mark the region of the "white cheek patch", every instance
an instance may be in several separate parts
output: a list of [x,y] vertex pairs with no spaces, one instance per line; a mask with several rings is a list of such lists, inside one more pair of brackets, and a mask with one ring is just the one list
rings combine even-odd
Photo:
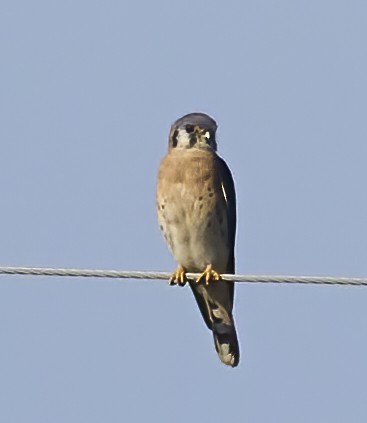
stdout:
[[210,133],[208,130],[204,135],[204,136],[208,141],[210,138]]
[[182,148],[187,148],[189,145],[190,147],[190,138],[185,129],[179,129],[177,136],[177,147]]

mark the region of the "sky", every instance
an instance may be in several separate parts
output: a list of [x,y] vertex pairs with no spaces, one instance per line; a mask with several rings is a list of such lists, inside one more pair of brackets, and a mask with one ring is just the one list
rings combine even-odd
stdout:
[[[0,266],[35,266],[174,271],[176,265],[160,234],[155,211],[155,179],[160,160],[166,153],[170,123],[193,110],[208,113],[218,121],[218,151],[233,171],[238,199],[238,223],[236,255],[237,273],[348,276],[367,276],[366,246],[367,114],[367,3],[361,0],[257,1],[78,1],[2,0],[0,8],[0,191],[2,196],[0,218]],[[367,422],[367,288],[355,287],[271,284],[237,284],[235,316],[241,347],[241,364],[235,369],[224,366],[216,357],[210,332],[206,329],[189,288],[170,287],[165,281],[117,280],[12,276],[0,276],[0,420],[9,423],[53,423],[233,421],[298,423]]]

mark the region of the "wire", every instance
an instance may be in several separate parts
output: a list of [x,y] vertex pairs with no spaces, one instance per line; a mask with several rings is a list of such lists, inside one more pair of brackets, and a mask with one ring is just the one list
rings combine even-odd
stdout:
[[[125,279],[142,279],[169,280],[171,273],[165,272],[141,271],[130,271],[108,270],[61,268],[15,267],[0,267],[0,274],[13,275],[51,276],[110,278]],[[301,276],[279,275],[230,275],[224,274],[221,278],[225,281],[229,281],[253,283],[280,283],[303,284],[318,284],[341,285],[367,286],[367,278],[343,277],[317,276]],[[188,280],[195,279],[200,275],[189,273],[187,275]]]

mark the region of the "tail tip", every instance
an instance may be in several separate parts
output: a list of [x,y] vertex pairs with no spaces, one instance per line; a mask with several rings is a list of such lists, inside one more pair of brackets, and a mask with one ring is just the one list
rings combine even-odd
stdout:
[[215,338],[215,342],[216,350],[220,359],[224,364],[232,367],[236,367],[239,363],[240,356],[239,351],[237,345],[232,345],[229,343],[219,343],[218,338],[214,337]]

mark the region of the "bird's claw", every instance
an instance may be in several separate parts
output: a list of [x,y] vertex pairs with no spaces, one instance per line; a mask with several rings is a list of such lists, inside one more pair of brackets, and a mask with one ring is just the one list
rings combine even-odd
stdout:
[[196,283],[198,283],[198,284],[204,281],[205,281],[205,285],[210,285],[208,284],[212,281],[217,281],[221,279],[221,275],[219,273],[212,269],[212,265],[208,265],[202,274],[197,278]]
[[186,273],[183,267],[182,266],[178,266],[175,272],[173,272],[170,278],[169,283],[171,285],[175,285],[184,286],[186,283],[187,282]]

